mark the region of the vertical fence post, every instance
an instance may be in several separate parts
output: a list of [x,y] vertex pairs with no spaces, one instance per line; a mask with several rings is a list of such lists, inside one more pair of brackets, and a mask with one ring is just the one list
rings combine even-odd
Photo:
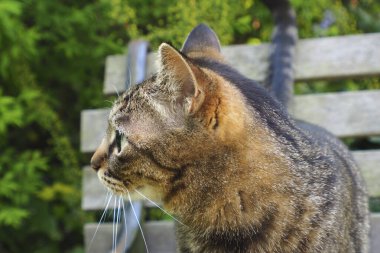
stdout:
[[[120,224],[118,234],[118,238],[116,238],[116,249],[111,249],[110,251],[111,253],[128,252],[132,245],[136,237],[139,227],[138,220],[141,220],[144,206],[142,201],[134,201],[130,204],[128,200],[123,203],[125,208],[124,212],[125,218],[125,222],[121,221],[120,220]],[[146,71],[146,61],[149,45],[147,41],[140,40],[130,42],[128,46],[127,65],[126,75],[127,75],[125,86],[127,89],[133,85],[137,84],[141,82],[145,79]],[[135,216],[134,211],[136,212],[137,220]]]

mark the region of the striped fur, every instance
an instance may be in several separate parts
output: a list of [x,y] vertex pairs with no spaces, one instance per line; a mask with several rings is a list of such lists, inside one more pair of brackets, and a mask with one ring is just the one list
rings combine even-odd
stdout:
[[[366,190],[358,168],[344,145],[325,130],[309,124],[291,119],[283,105],[288,101],[287,97],[274,99],[266,90],[255,82],[243,76],[226,63],[220,53],[220,45],[214,32],[202,23],[192,31],[180,52],[164,42],[159,49],[160,71],[139,85],[131,88],[116,101],[110,113],[107,135],[93,156],[91,163],[103,183],[114,192],[122,194],[147,187],[181,223],[177,223],[178,250],[183,253],[206,253],[322,252],[366,252],[368,248],[368,215]],[[287,69],[280,71],[284,63],[274,63],[273,81],[282,76],[288,76],[281,83],[291,84],[292,78]],[[281,57],[281,53],[273,58]]]

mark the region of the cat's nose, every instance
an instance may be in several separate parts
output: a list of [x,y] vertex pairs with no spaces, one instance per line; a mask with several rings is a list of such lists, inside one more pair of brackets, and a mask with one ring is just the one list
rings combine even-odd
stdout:
[[91,164],[90,162],[92,169],[93,169],[97,172],[102,166],[104,162],[104,158],[106,157],[101,157],[95,156],[95,153],[91,159]]
[[97,149],[91,159],[91,162],[90,162],[92,169],[93,169],[97,172],[104,164],[106,162],[107,154],[107,150],[105,146],[105,140],[103,140],[101,144]]

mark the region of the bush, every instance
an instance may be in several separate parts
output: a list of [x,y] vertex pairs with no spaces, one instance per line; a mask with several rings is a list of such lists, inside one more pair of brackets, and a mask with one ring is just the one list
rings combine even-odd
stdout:
[[[108,106],[102,94],[104,60],[107,55],[123,52],[125,46],[130,39],[141,37],[148,39],[154,51],[163,40],[179,47],[192,27],[201,22],[208,23],[219,34],[222,44],[257,43],[269,40],[272,29],[272,22],[268,11],[259,1],[251,0],[176,1],[148,0],[91,0],[62,1],[40,0],[1,0],[0,5],[0,160],[0,252],[82,252],[82,227],[84,222],[94,218],[80,210],[80,198],[81,166],[88,163],[89,156],[79,153],[79,118],[81,109]],[[380,31],[379,15],[380,4],[372,0],[355,1],[341,0],[302,1],[292,0],[298,14],[301,38]],[[378,78],[362,81],[338,82],[332,86],[323,82],[316,85],[304,84],[297,85],[297,91],[301,93],[337,89],[379,88]]]

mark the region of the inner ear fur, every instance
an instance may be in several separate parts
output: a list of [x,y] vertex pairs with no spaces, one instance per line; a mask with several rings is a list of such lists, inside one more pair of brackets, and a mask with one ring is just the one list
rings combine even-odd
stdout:
[[204,90],[200,82],[197,81],[197,77],[201,74],[201,70],[189,62],[175,49],[166,43],[162,43],[159,48],[159,58],[161,66],[160,74],[164,76],[168,79],[171,90],[175,91],[176,99],[178,101],[186,106],[186,110],[190,115],[196,113],[200,108],[204,100],[205,94]]

